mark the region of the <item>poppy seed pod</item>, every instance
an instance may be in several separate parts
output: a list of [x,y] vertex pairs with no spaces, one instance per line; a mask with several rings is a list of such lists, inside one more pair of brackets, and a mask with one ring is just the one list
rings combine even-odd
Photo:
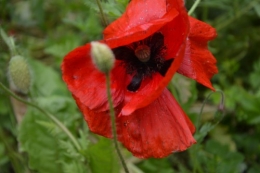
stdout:
[[8,71],[10,83],[20,92],[24,94],[27,94],[29,90],[31,83],[31,76],[29,67],[26,61],[22,56],[17,55],[12,57],[9,63]]
[[93,62],[100,71],[104,73],[107,73],[113,68],[115,60],[115,57],[111,49],[105,44],[98,42],[91,42],[91,54],[92,60]]

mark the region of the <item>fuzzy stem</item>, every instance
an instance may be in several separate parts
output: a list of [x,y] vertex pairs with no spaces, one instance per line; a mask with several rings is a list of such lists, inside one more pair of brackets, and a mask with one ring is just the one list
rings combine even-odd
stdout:
[[191,15],[195,10],[201,1],[202,0],[196,0],[194,4],[193,4],[191,8],[188,12],[188,15]]
[[49,118],[64,132],[69,138],[75,146],[78,151],[82,150],[79,144],[73,135],[56,117],[43,109],[37,105],[31,102],[25,100],[21,98],[14,93],[6,87],[0,82],[0,87],[10,95],[19,101],[24,103],[37,109],[44,114]]
[[111,119],[112,131],[113,139],[116,151],[117,151],[118,155],[123,166],[125,172],[128,173],[129,173],[129,171],[127,167],[124,159],[120,151],[117,140],[116,126],[115,113],[113,106],[111,93],[110,84],[110,77],[109,73],[104,74],[106,75],[106,82],[107,90],[107,94],[109,105]]
[[105,26],[108,26],[108,23],[105,17],[101,4],[100,0],[96,0],[99,10],[101,14],[102,19]]

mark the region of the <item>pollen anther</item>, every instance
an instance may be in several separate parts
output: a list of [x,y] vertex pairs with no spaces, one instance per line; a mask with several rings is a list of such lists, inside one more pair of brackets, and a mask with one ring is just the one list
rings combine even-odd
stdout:
[[149,61],[151,52],[150,47],[146,45],[139,45],[135,50],[135,54],[138,59],[142,62],[146,62]]

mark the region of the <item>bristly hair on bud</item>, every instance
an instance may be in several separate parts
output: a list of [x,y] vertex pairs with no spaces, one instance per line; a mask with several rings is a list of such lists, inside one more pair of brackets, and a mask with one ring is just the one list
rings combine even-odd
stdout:
[[8,75],[11,86],[13,86],[16,91],[25,94],[27,94],[30,88],[31,84],[31,75],[29,67],[24,57],[23,57],[19,55],[16,55],[12,57],[9,63],[8,70]]
[[91,55],[93,63],[101,72],[105,73],[109,73],[109,71],[113,68],[115,61],[115,57],[112,51],[106,44],[95,41],[91,42]]

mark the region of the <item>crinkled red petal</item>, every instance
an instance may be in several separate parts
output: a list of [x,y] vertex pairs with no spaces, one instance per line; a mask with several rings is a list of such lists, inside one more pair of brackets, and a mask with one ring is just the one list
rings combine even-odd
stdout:
[[[169,91],[165,89],[160,97],[147,107],[138,110],[129,116],[117,116],[116,122],[117,128],[118,140],[122,142],[125,147],[137,157],[142,158],[151,158],[149,157],[160,158],[165,157],[172,153],[185,150],[197,141],[191,136],[195,131],[195,127],[183,111],[175,99],[174,99]],[[112,137],[110,116],[108,111],[98,112],[91,110],[78,99],[74,96],[77,104],[84,116],[84,117],[88,124],[90,130],[94,133],[110,138]],[[115,109],[117,115],[120,111],[120,104],[119,107]]]
[[189,19],[191,28],[187,42],[184,59],[179,69],[178,68],[178,73],[182,74],[197,81],[198,82],[211,89],[214,90],[214,89],[210,81],[211,77],[218,72],[218,70],[216,66],[216,60],[212,54],[208,49],[208,44],[207,46],[208,41],[213,39],[217,36],[215,29],[209,25],[205,23],[191,17]]
[[117,120],[117,126],[118,140],[122,142],[125,147],[137,157],[142,158],[150,158],[148,157],[160,158],[165,157],[172,153],[185,150],[189,147],[196,142],[192,135],[196,131],[193,125],[169,91],[165,89],[160,97],[146,107],[137,110],[132,114],[128,116],[120,116]]
[[176,71],[179,67],[183,59],[184,55],[185,45],[189,30],[189,22],[187,13],[184,7],[183,1],[174,1],[174,3],[170,4],[172,7],[168,10],[172,10],[174,6],[174,8],[178,11],[179,15],[174,18],[171,22],[169,22],[159,30],[164,36],[164,41],[167,48],[167,51],[165,59],[173,58],[174,60],[164,77],[160,76],[156,74],[151,78],[146,79],[142,84],[139,90],[135,93],[129,93],[127,90],[125,96],[126,94],[125,100],[127,101],[126,105],[122,108],[122,115],[129,115],[138,109],[144,107],[148,105],[158,97],[167,85]]
[[117,35],[120,35],[129,30],[138,26],[146,24],[162,18],[166,13],[166,5],[165,1],[161,0],[132,0],[128,5],[123,15],[111,24],[106,28],[105,27],[104,33],[105,39],[113,38]]
[[113,48],[126,45],[146,38],[154,33],[167,23],[174,19],[179,13],[174,9],[166,11],[166,2],[163,0],[141,0],[143,1],[137,0],[132,0],[129,4],[125,12],[122,16],[112,23],[105,29],[103,33],[104,35],[104,39],[109,46]]
[[109,111],[103,111],[103,112],[91,110],[75,96],[73,95],[74,98],[79,108],[83,114],[84,118],[86,121],[91,132],[101,135],[105,137],[111,138],[112,136],[111,120],[110,119]]
[[[98,70],[96,68],[92,62],[90,55],[90,44],[79,47],[70,52],[64,59],[61,67],[62,69],[62,75],[63,79],[67,84],[68,88],[72,93],[76,97],[85,105],[90,109],[100,111],[108,110],[107,94],[106,89],[105,75]],[[113,102],[115,107],[123,101],[124,97],[123,93],[124,87],[122,82],[120,82],[124,79],[125,73],[125,69],[121,66],[117,65],[111,72],[111,86]]]

